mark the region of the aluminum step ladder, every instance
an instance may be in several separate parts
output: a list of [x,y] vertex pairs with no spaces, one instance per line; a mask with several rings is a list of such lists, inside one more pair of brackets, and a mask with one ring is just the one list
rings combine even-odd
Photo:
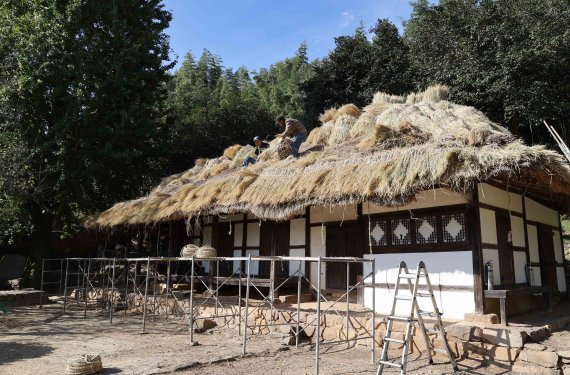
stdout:
[[[432,352],[440,352],[446,354],[449,358],[454,371],[458,370],[454,355],[451,353],[441,317],[441,314],[437,306],[428,274],[427,269],[424,262],[419,262],[417,269],[415,273],[410,273],[405,262],[401,261],[399,265],[397,280],[394,293],[394,297],[390,315],[387,317],[388,321],[384,341],[383,348],[376,374],[378,375],[382,374],[385,366],[389,366],[401,369],[399,374],[405,374],[407,365],[409,349],[411,342],[411,337],[415,322],[417,322],[423,338],[427,352],[429,363],[433,364]],[[388,360],[389,343],[394,343],[402,345],[402,349],[401,362],[392,362]],[[407,322],[404,339],[400,340],[392,337],[393,325],[395,321]],[[408,316],[396,316],[396,309],[398,301],[411,301],[410,312]],[[431,346],[429,341],[428,334],[435,334],[442,342],[444,349],[437,349]],[[430,298],[433,309],[432,311],[425,310],[421,310],[418,303],[418,298]],[[426,329],[424,321],[424,318],[430,318],[435,319],[437,323],[434,325],[434,329]],[[405,292],[406,288],[401,288],[403,283],[408,286],[409,294]],[[420,284],[421,277],[425,282],[425,284]]]

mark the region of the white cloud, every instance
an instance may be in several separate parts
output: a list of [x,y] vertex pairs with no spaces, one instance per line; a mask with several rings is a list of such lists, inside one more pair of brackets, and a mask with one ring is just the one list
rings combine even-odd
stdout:
[[343,11],[341,14],[341,22],[339,26],[342,28],[344,28],[350,26],[355,20],[355,16],[352,10],[347,10],[349,11]]

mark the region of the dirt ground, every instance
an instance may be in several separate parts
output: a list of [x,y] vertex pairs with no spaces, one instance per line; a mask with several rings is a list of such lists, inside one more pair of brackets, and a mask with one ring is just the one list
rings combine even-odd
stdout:
[[[313,343],[303,343],[299,348],[286,346],[276,335],[253,335],[247,342],[247,354],[242,356],[241,338],[235,329],[218,327],[194,337],[199,345],[191,346],[187,325],[181,318],[151,318],[147,325],[147,334],[141,334],[142,321],[140,316],[125,316],[117,312],[111,326],[107,315],[90,308],[87,319],[83,319],[83,312],[80,308],[72,309],[63,316],[60,305],[47,305],[41,311],[36,307],[15,308],[9,315],[0,315],[0,374],[64,374],[66,360],[74,355],[95,353],[101,355],[104,368],[103,374],[224,374],[313,374],[315,369],[315,353]],[[333,346],[322,345],[320,374],[374,374],[377,366],[371,363],[370,350],[364,347],[347,348],[346,343]],[[450,365],[436,358],[437,365],[431,365],[416,352],[411,355],[408,369],[417,374],[443,374],[452,373]],[[507,370],[470,360],[459,361],[460,374],[495,374],[508,373]],[[385,373],[396,373],[395,369],[388,369]]]

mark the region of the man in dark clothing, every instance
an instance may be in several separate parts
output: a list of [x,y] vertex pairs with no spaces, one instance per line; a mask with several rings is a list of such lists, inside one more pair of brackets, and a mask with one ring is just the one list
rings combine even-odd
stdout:
[[255,164],[257,161],[259,156],[262,152],[265,149],[269,147],[269,144],[261,139],[261,137],[257,136],[253,139],[255,146],[255,157],[253,157],[249,156],[245,158],[243,164],[241,166],[246,167],[251,164]]
[[294,119],[286,118],[281,115],[276,118],[276,125],[285,130],[281,135],[284,137],[291,137],[292,143],[291,147],[292,147],[291,153],[296,159],[299,155],[299,150],[302,143],[306,140],[307,136],[307,131],[303,124],[299,121]]

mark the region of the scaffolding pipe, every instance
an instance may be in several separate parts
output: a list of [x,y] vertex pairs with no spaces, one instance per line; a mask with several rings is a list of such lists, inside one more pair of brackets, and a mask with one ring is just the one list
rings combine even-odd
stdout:
[[298,274],[297,287],[297,309],[296,330],[296,345],[297,349],[299,347],[300,335],[300,315],[301,293],[301,280],[302,282],[301,274],[302,276],[301,268],[302,262],[299,262]]
[[145,329],[146,324],[147,306],[149,277],[150,261],[150,257],[148,257],[147,260],[146,276],[145,289],[144,299],[143,306],[143,316],[142,329],[142,333],[146,333]]
[[317,317],[316,338],[315,367],[316,365],[315,371],[316,375],[319,375],[320,359],[320,348],[321,326],[321,282],[322,260],[319,256],[317,266],[317,311],[316,313]]
[[87,266],[86,279],[86,283],[84,294],[84,316],[82,317],[86,318],[87,316],[87,311],[88,295],[90,280],[90,273],[91,259],[88,259]]
[[65,315],[66,310],[67,300],[67,290],[68,276],[69,262],[69,258],[66,262],[66,268],[64,286],[64,297],[63,312]]
[[44,277],[45,259],[42,259],[42,267],[41,280],[40,299],[39,304],[39,308],[42,309],[43,295]]
[[[345,337],[348,341],[349,337],[349,328],[350,320],[349,316],[350,312],[350,303],[349,299],[350,289],[350,264],[346,262],[346,328]],[[347,341],[347,346],[350,347],[350,343],[351,342]]]
[[245,356],[246,352],[247,330],[248,326],[247,322],[248,314],[249,301],[250,287],[250,273],[251,257],[251,253],[248,257],[247,266],[246,289],[246,297],[244,313],[244,323],[243,348],[243,353]]
[[112,266],[111,279],[111,291],[109,309],[109,323],[112,324],[114,307],[114,302],[115,282],[115,274],[116,258],[113,258]]
[[130,270],[129,266],[129,262],[127,259],[125,267],[125,299],[124,314],[122,315],[126,316],[127,314],[127,310],[129,306],[128,288],[129,280],[129,270]]
[[189,324],[190,338],[190,342],[192,343],[194,342],[193,337],[193,327],[194,323],[193,314],[193,304],[194,282],[194,276],[195,258],[193,254],[191,261],[191,277],[190,281],[191,285],[190,287],[189,306]]
[[167,262],[167,271],[166,290],[166,318],[168,318],[169,310],[169,290],[170,282],[171,266],[171,262],[169,259]]

